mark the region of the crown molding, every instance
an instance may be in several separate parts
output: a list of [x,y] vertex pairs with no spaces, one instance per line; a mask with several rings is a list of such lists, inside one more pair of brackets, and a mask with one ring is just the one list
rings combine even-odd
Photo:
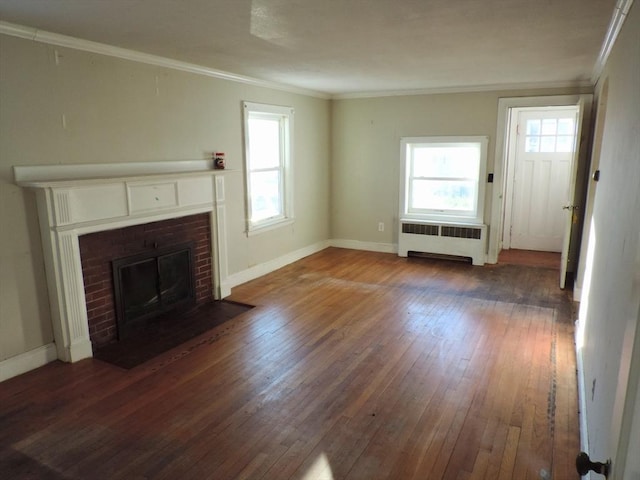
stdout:
[[350,99],[372,98],[398,96],[428,95],[439,94],[469,93],[484,92],[528,90],[579,88],[593,88],[594,84],[589,80],[584,81],[556,82],[541,82],[477,85],[457,86],[453,87],[433,88],[406,90],[373,91],[367,92],[356,92],[340,94],[334,94],[331,98],[335,100]]
[[182,61],[141,52],[46,31],[31,27],[14,24],[0,20],[0,34],[17,37],[51,45],[83,51],[166,68],[207,76],[219,79],[298,94],[324,99],[331,99],[330,95],[326,93],[253,78]]
[[592,80],[593,84],[596,84],[602,73],[612,49],[626,19],[634,0],[618,0],[614,9],[611,20],[602,45],[600,52],[596,61],[592,75]]

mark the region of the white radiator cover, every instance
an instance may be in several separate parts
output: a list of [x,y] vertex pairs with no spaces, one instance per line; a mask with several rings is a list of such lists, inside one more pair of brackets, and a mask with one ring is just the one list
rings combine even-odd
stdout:
[[474,265],[484,265],[486,254],[487,225],[482,224],[445,223],[410,220],[406,219],[399,222],[398,256],[407,257],[409,252],[428,253],[466,257],[470,257]]

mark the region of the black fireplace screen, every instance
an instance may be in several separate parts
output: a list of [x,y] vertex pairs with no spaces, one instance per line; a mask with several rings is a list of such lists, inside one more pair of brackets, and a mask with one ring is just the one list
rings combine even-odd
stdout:
[[132,327],[140,326],[160,314],[182,307],[187,307],[195,303],[195,285],[193,261],[194,255],[194,244],[190,243],[169,248],[155,250],[151,252],[115,260],[112,263],[118,332],[119,339],[125,338]]

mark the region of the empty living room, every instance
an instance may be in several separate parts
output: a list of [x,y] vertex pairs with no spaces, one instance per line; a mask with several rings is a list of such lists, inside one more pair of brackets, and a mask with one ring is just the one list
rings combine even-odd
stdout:
[[452,479],[640,479],[640,48],[640,7],[632,0],[501,1],[411,1],[212,0],[96,1],[0,0],[0,477],[15,479]]

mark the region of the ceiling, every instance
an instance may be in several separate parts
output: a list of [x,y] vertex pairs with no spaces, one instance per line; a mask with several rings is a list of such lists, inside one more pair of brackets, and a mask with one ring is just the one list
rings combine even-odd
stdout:
[[0,20],[7,22],[159,56],[266,81],[333,95],[433,90],[478,89],[525,86],[580,85],[589,83],[617,0],[54,0],[0,0]]

